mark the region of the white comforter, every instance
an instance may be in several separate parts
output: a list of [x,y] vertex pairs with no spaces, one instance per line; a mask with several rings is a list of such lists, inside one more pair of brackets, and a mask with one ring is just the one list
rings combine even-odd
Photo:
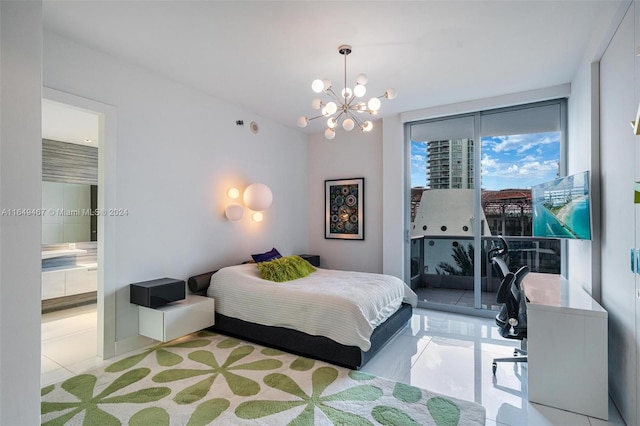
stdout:
[[344,345],[360,347],[364,351],[369,351],[371,334],[375,328],[395,312],[403,302],[416,306],[417,296],[402,280],[393,276],[369,273],[320,269],[303,278],[282,283],[273,282],[261,279],[255,263],[222,268],[212,276],[207,296],[215,298],[217,312],[223,315],[259,324],[293,329],[312,335],[324,336]]

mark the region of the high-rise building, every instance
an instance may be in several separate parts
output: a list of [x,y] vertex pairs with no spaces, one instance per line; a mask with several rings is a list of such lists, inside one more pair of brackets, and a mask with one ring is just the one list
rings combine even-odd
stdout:
[[474,171],[473,162],[473,139],[458,139],[456,140],[449,140],[431,141],[427,142],[427,187],[434,189],[470,189],[474,187],[473,176]]

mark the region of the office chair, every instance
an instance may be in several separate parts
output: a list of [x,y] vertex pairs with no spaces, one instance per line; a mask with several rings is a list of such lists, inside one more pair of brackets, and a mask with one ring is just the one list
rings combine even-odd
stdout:
[[495,247],[490,250],[487,254],[488,259],[492,262],[493,268],[495,272],[501,280],[510,272],[507,263],[507,256],[509,252],[509,247],[507,242],[505,238],[501,236],[498,236],[501,242],[501,247]]
[[514,348],[513,357],[497,358],[493,360],[492,369],[495,376],[498,362],[527,362],[527,339],[527,329],[526,298],[522,290],[521,283],[523,279],[529,272],[529,267],[525,265],[518,269],[515,273],[509,272],[502,281],[497,293],[497,302],[503,304],[501,311],[496,315],[496,324],[498,325],[500,334],[505,338],[519,340],[521,341],[521,348]]

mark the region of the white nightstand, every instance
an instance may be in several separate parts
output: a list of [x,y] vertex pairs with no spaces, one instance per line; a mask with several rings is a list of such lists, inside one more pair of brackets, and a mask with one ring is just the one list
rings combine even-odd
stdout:
[[164,342],[201,330],[214,325],[214,299],[209,297],[194,295],[187,295],[184,300],[177,301],[155,309],[142,306],[139,306],[139,334]]

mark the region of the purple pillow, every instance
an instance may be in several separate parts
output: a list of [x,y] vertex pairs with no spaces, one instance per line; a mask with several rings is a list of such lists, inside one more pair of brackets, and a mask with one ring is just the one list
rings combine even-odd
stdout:
[[264,253],[253,254],[251,255],[253,259],[256,263],[265,262],[271,261],[275,259],[282,258],[282,256],[278,251],[277,249],[273,248],[269,251]]

